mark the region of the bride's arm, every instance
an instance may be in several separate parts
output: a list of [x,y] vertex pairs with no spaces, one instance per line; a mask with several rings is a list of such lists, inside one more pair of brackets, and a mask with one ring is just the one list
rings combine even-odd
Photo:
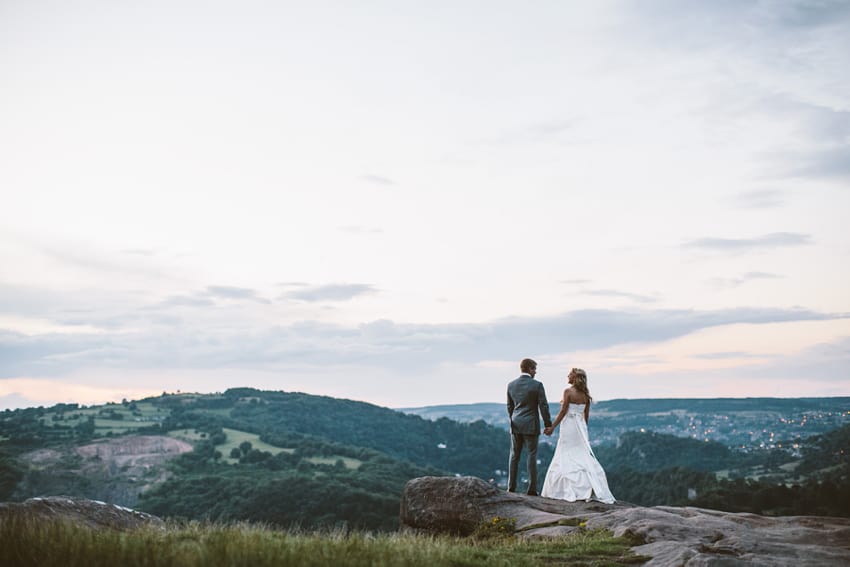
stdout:
[[551,429],[554,430],[561,422],[565,416],[569,405],[568,395],[568,390],[565,390],[561,403],[561,407],[559,412],[552,424]]
[[589,399],[585,405],[584,412],[584,418],[587,425],[589,419],[590,405],[590,401]]

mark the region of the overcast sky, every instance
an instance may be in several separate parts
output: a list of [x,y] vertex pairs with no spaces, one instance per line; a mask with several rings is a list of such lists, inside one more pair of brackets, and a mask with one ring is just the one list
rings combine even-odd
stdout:
[[558,399],[570,367],[585,367],[596,399],[659,397],[817,396],[850,394],[850,1],[642,1],[626,2],[380,1],[360,2],[3,0],[0,4],[0,408],[68,402],[93,403],[178,391],[210,392],[244,386],[346,397],[393,407],[500,401],[523,356],[534,357],[551,399]]

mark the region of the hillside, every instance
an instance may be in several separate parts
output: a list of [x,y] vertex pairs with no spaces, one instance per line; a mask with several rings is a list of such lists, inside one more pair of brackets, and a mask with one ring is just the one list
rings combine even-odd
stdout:
[[[642,429],[684,437],[718,442],[750,451],[769,450],[786,441],[794,441],[825,433],[850,422],[850,397],[834,397],[830,398],[731,398],[705,399],[643,399],[598,401],[593,404],[591,414],[591,442],[596,445],[616,442],[624,432]],[[475,404],[432,406],[417,408],[402,408],[398,411],[434,420],[442,417],[463,422],[481,420],[498,427],[509,429],[505,403],[477,403]],[[550,403],[553,416],[559,411],[559,403]]]
[[[32,496],[67,494],[119,503],[163,516],[195,519],[263,521],[273,525],[310,527],[343,525],[387,531],[397,526],[398,499],[406,481],[425,475],[472,475],[503,487],[509,442],[507,431],[480,420],[462,423],[443,417],[432,420],[360,402],[304,394],[236,388],[217,395],[178,394],[92,407],[68,405],[0,412],[0,500],[20,501]],[[676,400],[600,402],[591,417],[591,436],[596,437],[607,419],[619,419],[620,436],[595,447],[616,498],[643,505],[699,505],[725,510],[778,514],[850,515],[847,438],[850,424],[819,434],[758,449],[652,430],[672,418],[705,425],[706,414],[691,414],[697,408],[737,407],[724,400],[691,404]],[[783,408],[789,416],[806,414],[805,425],[814,431],[819,423],[847,421],[834,412],[835,399],[824,399],[798,409],[782,399],[771,411],[755,412],[756,401],[741,401],[738,414],[724,416],[730,427],[739,428],[737,420],[756,419],[755,425],[766,431],[775,418],[772,411]],[[541,482],[552,455],[554,438],[543,437],[539,454]],[[488,410],[488,403],[455,408],[465,412]],[[826,417],[818,422],[813,410]]]
[[501,482],[509,444],[507,432],[481,422],[461,424],[447,419],[431,421],[365,403],[297,393],[270,392],[241,388],[214,395],[179,394],[93,407],[69,405],[0,412],[0,499],[18,500],[41,495],[70,494],[130,505],[161,515],[200,519],[262,521],[274,524],[312,526],[345,524],[372,529],[391,529],[396,525],[398,500],[405,481],[420,475],[469,474]]
[[[816,514],[850,516],[850,398],[779,399],[775,398],[749,398],[745,399],[705,399],[611,400],[594,404],[589,425],[591,440],[598,458],[607,471],[610,486],[616,498],[643,505],[698,505],[722,510],[771,514]],[[402,409],[432,418],[486,419],[495,424],[508,424],[504,404],[475,404]],[[552,443],[555,438],[542,438],[541,443]]]

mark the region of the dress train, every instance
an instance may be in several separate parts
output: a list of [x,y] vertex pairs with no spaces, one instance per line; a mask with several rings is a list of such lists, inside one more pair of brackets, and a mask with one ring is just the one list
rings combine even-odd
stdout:
[[584,404],[570,404],[566,415],[560,425],[560,432],[556,449],[542,488],[541,496],[569,501],[588,500],[593,496],[598,500],[605,503],[614,503],[615,500],[608,486],[606,474],[594,454],[590,445],[586,423],[584,419]]

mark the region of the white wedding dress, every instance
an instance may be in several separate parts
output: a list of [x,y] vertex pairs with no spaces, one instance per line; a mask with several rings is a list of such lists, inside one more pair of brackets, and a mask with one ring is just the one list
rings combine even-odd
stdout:
[[570,501],[596,499],[605,503],[614,503],[615,500],[608,486],[606,474],[591,449],[584,413],[585,404],[577,404],[571,403],[564,418],[560,424],[560,433],[556,449],[542,488],[541,496],[550,498]]

